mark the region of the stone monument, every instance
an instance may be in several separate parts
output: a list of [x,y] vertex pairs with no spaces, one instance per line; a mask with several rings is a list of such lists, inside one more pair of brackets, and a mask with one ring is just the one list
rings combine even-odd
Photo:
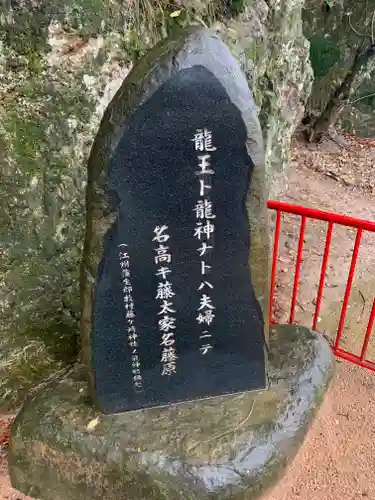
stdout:
[[9,461],[13,486],[28,494],[45,500],[230,499],[255,499],[279,477],[289,459],[294,456],[330,380],[333,364],[327,340],[303,328],[289,326],[268,328],[269,234],[266,203],[267,195],[261,130],[251,92],[236,60],[217,36],[209,30],[191,29],[159,44],[134,67],[105,112],[88,162],[87,223],[82,270],[82,364],[61,378],[50,382],[25,404],[13,427]]
[[[262,309],[253,289],[248,261],[251,247],[249,219],[253,219],[257,227],[266,226],[265,198],[254,210],[251,199],[247,205],[254,166],[246,146],[248,132],[239,108],[241,101],[251,103],[251,96],[244,77],[239,73],[234,80],[237,84],[217,78],[213,72],[217,62],[208,63],[208,55],[215,52],[216,40],[206,37],[204,51],[188,54],[178,64],[178,71],[164,72],[144,92],[129,118],[121,116],[114,132],[117,139],[105,162],[108,166],[104,184],[96,203],[102,210],[93,212],[89,204],[88,212],[93,233],[89,239],[100,240],[104,225],[108,228],[98,250],[87,245],[86,273],[94,277],[95,290],[85,281],[90,304],[85,303],[93,318],[84,325],[91,333],[94,393],[102,410],[111,413],[182,401],[265,388],[264,322]],[[269,268],[265,265],[259,271],[267,279]],[[95,147],[91,162],[96,162]],[[231,98],[224,86],[230,89]]]

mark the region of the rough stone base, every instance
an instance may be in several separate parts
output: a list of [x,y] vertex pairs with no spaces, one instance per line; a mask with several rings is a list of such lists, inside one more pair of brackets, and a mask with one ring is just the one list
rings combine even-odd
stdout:
[[279,478],[300,446],[331,379],[334,364],[329,345],[324,336],[311,333],[308,329],[292,326],[279,326],[272,329],[268,372],[271,389],[263,392],[243,394],[162,408],[111,416],[100,415],[89,403],[82,370],[78,368],[63,379],[51,382],[26,403],[13,426],[9,457],[9,467],[13,486],[31,496],[46,500],[198,500],[204,499],[251,500],[256,498]]

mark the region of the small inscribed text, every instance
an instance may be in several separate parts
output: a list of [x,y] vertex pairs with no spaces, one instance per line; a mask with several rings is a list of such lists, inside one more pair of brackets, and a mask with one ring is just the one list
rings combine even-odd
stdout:
[[129,254],[126,248],[129,245],[122,244],[118,245],[119,249],[120,272],[122,285],[124,307],[127,326],[127,341],[132,353],[131,359],[132,361],[132,374],[133,386],[137,392],[143,390],[143,379],[141,373],[141,366],[138,352],[139,340],[135,325],[135,312],[132,292],[133,290],[131,283],[130,259]]

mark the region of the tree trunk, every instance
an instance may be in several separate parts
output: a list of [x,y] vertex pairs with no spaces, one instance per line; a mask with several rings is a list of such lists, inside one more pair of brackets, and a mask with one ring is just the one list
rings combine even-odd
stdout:
[[327,133],[330,126],[336,119],[347,104],[348,104],[353,84],[357,75],[367,64],[370,59],[375,56],[375,44],[372,44],[365,52],[357,53],[352,65],[352,66],[339,86],[335,91],[325,107],[321,115],[312,122],[309,133],[310,142],[311,141],[319,142],[326,133]]

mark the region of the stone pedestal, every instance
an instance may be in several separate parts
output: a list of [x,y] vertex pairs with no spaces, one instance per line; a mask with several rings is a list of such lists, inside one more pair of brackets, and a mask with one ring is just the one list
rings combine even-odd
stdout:
[[249,393],[111,416],[98,413],[90,404],[83,369],[77,368],[62,379],[51,382],[28,400],[13,426],[9,455],[9,467],[13,486],[30,496],[46,500],[195,500],[211,499],[251,500],[257,498],[280,477],[301,444],[331,379],[334,363],[329,344],[323,336],[295,326],[277,326],[271,330],[268,374],[270,386],[268,390],[257,393]]

